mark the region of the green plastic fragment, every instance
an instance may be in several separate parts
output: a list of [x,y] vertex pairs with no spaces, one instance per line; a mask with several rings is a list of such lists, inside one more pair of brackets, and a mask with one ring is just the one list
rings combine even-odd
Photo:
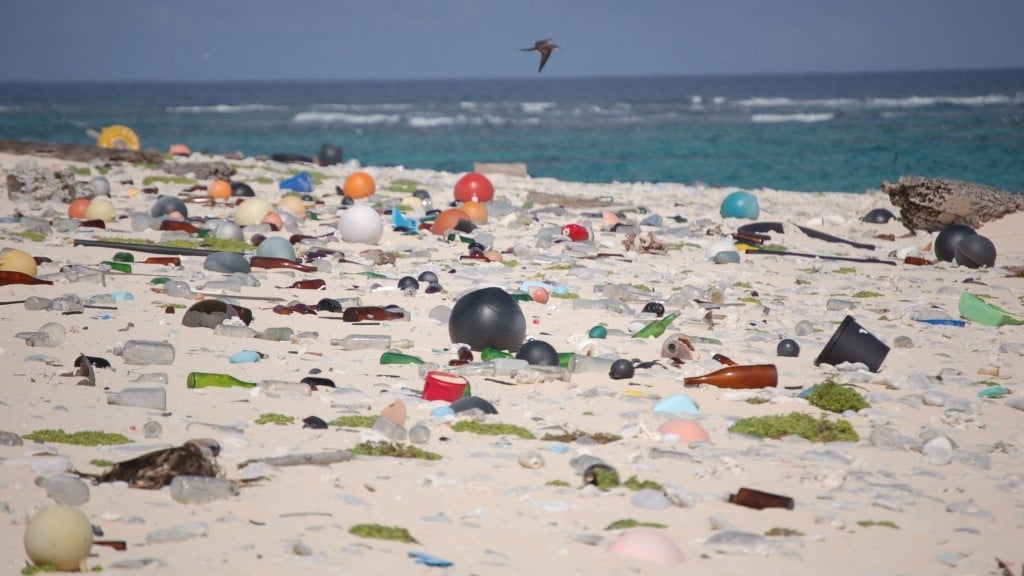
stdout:
[[991,386],[978,392],[978,397],[995,399],[1004,397],[1010,393],[1010,389],[1000,386]]

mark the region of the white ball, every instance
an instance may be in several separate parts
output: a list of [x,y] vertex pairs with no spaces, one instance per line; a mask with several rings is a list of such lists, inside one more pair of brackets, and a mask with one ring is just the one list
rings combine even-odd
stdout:
[[342,212],[338,224],[338,230],[345,242],[376,244],[382,236],[383,230],[383,220],[375,210],[367,206],[352,206]]
[[86,516],[76,508],[68,506],[54,506],[43,509],[28,522],[24,538],[25,550],[30,560],[36,565],[53,564],[58,570],[65,571],[78,570],[89,554],[93,543],[93,533],[91,524]]
[[234,219],[236,224],[240,226],[246,226],[259,224],[264,216],[269,212],[273,211],[273,206],[263,199],[254,197],[244,201],[236,207]]

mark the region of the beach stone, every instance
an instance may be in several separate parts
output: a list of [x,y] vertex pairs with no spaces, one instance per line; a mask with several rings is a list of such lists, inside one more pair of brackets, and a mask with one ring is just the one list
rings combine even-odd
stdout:
[[7,446],[19,446],[23,445],[23,441],[21,437],[17,434],[12,432],[4,431],[0,431],[0,445]]
[[773,547],[766,538],[758,534],[734,530],[726,530],[713,535],[705,541],[705,546],[719,553],[731,555],[743,555],[770,556]]
[[204,522],[196,522],[183,524],[163,529],[156,530],[146,534],[145,539],[148,543],[160,543],[179,542],[198,537],[206,536],[208,533],[208,525]]
[[954,447],[951,441],[946,436],[940,436],[930,440],[923,445],[921,458],[923,462],[935,466],[944,466],[949,464],[952,460]]
[[218,252],[207,256],[204,262],[203,268],[212,272],[233,273],[238,272],[247,273],[251,273],[251,266],[242,254],[227,252]]
[[973,502],[969,501],[959,501],[947,504],[946,509],[947,512],[973,517],[989,519],[993,519],[994,515],[990,511],[983,509]]
[[16,202],[33,201],[38,202],[49,201],[67,203],[79,197],[87,196],[84,190],[80,194],[76,187],[74,174],[67,170],[53,171],[39,166],[33,158],[27,158],[19,161],[7,175],[6,179],[8,196],[11,200]]
[[89,501],[90,493],[89,486],[76,476],[61,474],[50,478],[36,478],[36,484],[44,488],[48,496],[60,505],[79,506]]
[[672,504],[662,491],[647,488],[637,491],[631,499],[631,504],[636,507],[651,510],[661,510],[669,508]]
[[931,232],[941,230],[951,224],[963,224],[976,229],[985,223],[1024,209],[1024,196],[996,189],[985,185],[957,180],[941,178],[928,179],[910,175],[901,177],[897,182],[885,181],[880,188],[888,195],[892,204],[900,208],[901,221],[910,231],[921,230]]

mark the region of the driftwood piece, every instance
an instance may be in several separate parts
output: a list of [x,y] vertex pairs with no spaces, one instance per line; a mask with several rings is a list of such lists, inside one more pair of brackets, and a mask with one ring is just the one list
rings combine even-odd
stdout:
[[0,140],[0,152],[43,157],[49,157],[87,163],[97,159],[105,161],[121,161],[135,163],[163,164],[164,158],[162,154],[155,150],[131,150],[103,148],[91,145],[15,140]]
[[938,231],[952,224],[963,224],[976,228],[985,223],[1024,209],[1024,195],[999,190],[986,185],[942,178],[928,179],[915,176],[904,176],[895,182],[887,181],[882,183],[882,191],[888,194],[893,205],[900,207],[903,224],[910,230]]
[[295,454],[273,457],[256,458],[243,461],[238,464],[239,469],[251,464],[258,463],[278,467],[305,465],[325,465],[342,462],[352,461],[353,455],[350,450],[334,450],[325,452],[315,453]]

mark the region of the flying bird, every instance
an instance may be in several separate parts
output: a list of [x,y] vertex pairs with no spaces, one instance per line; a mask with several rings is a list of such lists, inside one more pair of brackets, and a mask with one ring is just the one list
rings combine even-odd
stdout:
[[541,56],[538,73],[542,71],[552,52],[558,48],[558,45],[554,44],[551,39],[537,40],[533,47],[521,49],[523,51],[537,51]]

